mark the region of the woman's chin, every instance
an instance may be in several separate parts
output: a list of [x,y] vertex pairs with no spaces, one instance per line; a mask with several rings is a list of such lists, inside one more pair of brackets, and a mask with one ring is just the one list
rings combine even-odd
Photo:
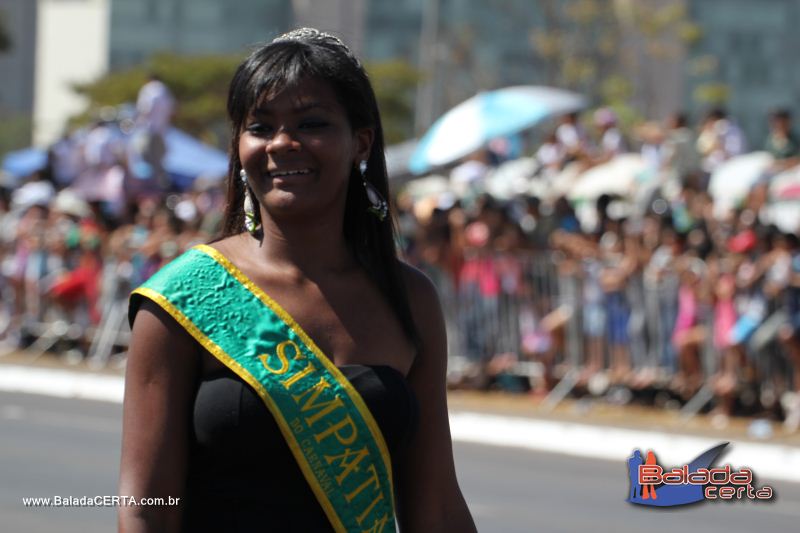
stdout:
[[274,187],[261,198],[261,203],[269,216],[276,219],[302,218],[306,220],[329,220],[332,214],[343,211],[338,205],[344,206],[345,201],[344,190],[341,195],[331,195],[334,197],[324,197],[316,190],[287,187],[283,188]]
[[281,194],[271,194],[269,201],[264,204],[267,215],[274,219],[287,219],[306,218],[313,215],[319,211],[308,199],[287,191],[281,191]]

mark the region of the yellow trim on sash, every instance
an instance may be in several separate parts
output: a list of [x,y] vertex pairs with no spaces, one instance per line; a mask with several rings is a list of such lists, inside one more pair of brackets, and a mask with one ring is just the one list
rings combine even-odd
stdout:
[[[252,387],[267,405],[274,417],[284,437],[310,486],[337,533],[348,533],[322,487],[316,482],[316,478],[285,419],[280,415],[281,411],[271,398],[262,384],[207,336],[187,317],[165,297],[161,294],[144,286],[134,290],[131,294],[138,294],[152,300],[168,313],[208,351]],[[330,362],[322,354],[315,351],[321,362],[327,367]],[[359,395],[353,398],[354,402],[363,406],[363,401]],[[291,328],[295,321],[284,319],[284,315],[279,315]],[[313,349],[318,350],[314,344],[306,341],[307,336],[301,338]],[[334,375],[337,379],[344,378],[343,382],[352,387],[343,375]],[[371,417],[366,420],[368,424],[375,421]],[[390,462],[387,468],[391,479]],[[213,249],[204,245],[198,245],[197,248],[203,247]],[[384,443],[379,432],[381,439],[379,446]],[[269,298],[263,291],[264,297]]]
[[207,254],[213,258],[244,286],[256,296],[269,308],[286,323],[289,328],[298,336],[346,391],[363,418],[378,446],[389,477],[389,488],[394,492],[392,465],[389,452],[382,433],[362,397],[336,366],[319,348],[302,328],[282,307],[251,280],[218,250],[208,245],[201,244],[192,247]]

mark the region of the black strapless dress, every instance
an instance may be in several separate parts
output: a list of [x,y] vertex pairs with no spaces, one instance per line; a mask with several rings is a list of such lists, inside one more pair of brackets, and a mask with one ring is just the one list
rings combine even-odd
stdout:
[[[224,369],[202,379],[197,389],[192,424],[192,437],[184,510],[184,532],[189,533],[238,533],[242,532],[309,533],[334,531],[302,474],[274,419],[262,401],[252,389],[231,371]],[[344,365],[339,369],[361,395],[381,430],[392,457],[406,444],[415,430],[418,417],[418,404],[412,390],[401,373],[389,366]]]

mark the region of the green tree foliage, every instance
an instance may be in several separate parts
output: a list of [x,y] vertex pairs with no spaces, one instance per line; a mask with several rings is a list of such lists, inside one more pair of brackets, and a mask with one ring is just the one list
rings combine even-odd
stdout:
[[656,0],[542,0],[540,4],[544,20],[542,25],[532,30],[529,36],[530,43],[539,58],[548,84],[572,89],[587,95],[594,104],[611,106],[619,112],[623,120],[635,121],[647,115],[658,90],[656,70],[660,61],[676,61],[685,56],[686,50],[702,38],[702,30],[689,19],[685,3]]
[[375,91],[381,115],[385,138],[387,144],[397,143],[412,137],[414,133],[414,99],[416,86],[420,78],[419,72],[406,61],[397,60],[382,62],[368,63],[366,67]]
[[727,103],[730,97],[730,89],[726,84],[722,83],[709,82],[709,83],[700,84],[693,90],[693,97],[695,101],[710,107],[723,105]]
[[0,157],[10,151],[21,149],[29,146],[32,133],[32,121],[30,116],[22,114],[11,114],[0,111]]
[[616,74],[618,70],[618,58],[621,46],[622,24],[612,8],[610,0],[544,0],[541,4],[544,19],[542,25],[532,30],[529,39],[535,53],[542,61],[547,84],[573,89],[586,95],[596,102],[602,101],[601,89],[603,80]]
[[[75,85],[74,90],[79,94],[86,97],[88,104],[85,111],[71,120],[72,125],[86,124],[98,116],[103,108],[136,102],[136,95],[151,73],[156,75],[169,87],[178,103],[174,119],[175,125],[193,135],[223,149],[227,147],[229,137],[225,107],[228,93],[228,85],[237,66],[242,61],[242,56],[183,56],[163,53],[154,56],[143,65],[110,73],[90,83]],[[387,143],[399,142],[410,137],[413,132],[413,94],[420,74],[405,61],[396,60],[366,65],[374,87],[380,109]]]
[[147,80],[149,74],[155,74],[171,89],[178,103],[174,122],[176,126],[214,145],[225,147],[227,142],[226,113],[225,109],[228,85],[236,67],[242,58],[238,56],[184,56],[168,53],[156,54],[144,65],[108,74],[90,83],[74,85],[74,90],[88,99],[88,108],[81,114],[71,121],[76,124],[89,122],[105,107],[135,102],[139,89]]
[[[157,75],[172,91],[178,103],[174,122],[176,126],[205,141],[221,148],[226,148],[229,138],[227,127],[226,105],[228,86],[235,70],[242,58],[238,56],[186,56],[165,53],[154,56],[143,65],[128,69],[110,73],[90,83],[75,85],[73,90],[87,98],[88,104],[85,111],[71,120],[73,125],[85,124],[97,117],[103,108],[135,102],[138,92],[150,73]],[[375,89],[382,115],[385,134],[388,143],[398,142],[411,136],[413,127],[413,100],[418,74],[408,63],[399,60],[369,64],[367,68]]]

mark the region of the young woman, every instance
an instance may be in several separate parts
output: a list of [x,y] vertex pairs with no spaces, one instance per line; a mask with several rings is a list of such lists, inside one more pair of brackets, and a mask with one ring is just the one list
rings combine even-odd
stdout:
[[446,343],[443,320],[436,292],[427,278],[395,257],[392,219],[387,214],[388,187],[381,125],[373,90],[360,63],[339,39],[309,28],[288,33],[255,51],[238,69],[229,88],[228,111],[233,125],[227,207],[222,238],[192,249],[158,272],[132,295],[130,311],[133,333],[126,378],[120,495],[182,498],[178,506],[122,507],[120,514],[120,531],[396,531],[427,532],[476,530],[455,477],[445,395]]

